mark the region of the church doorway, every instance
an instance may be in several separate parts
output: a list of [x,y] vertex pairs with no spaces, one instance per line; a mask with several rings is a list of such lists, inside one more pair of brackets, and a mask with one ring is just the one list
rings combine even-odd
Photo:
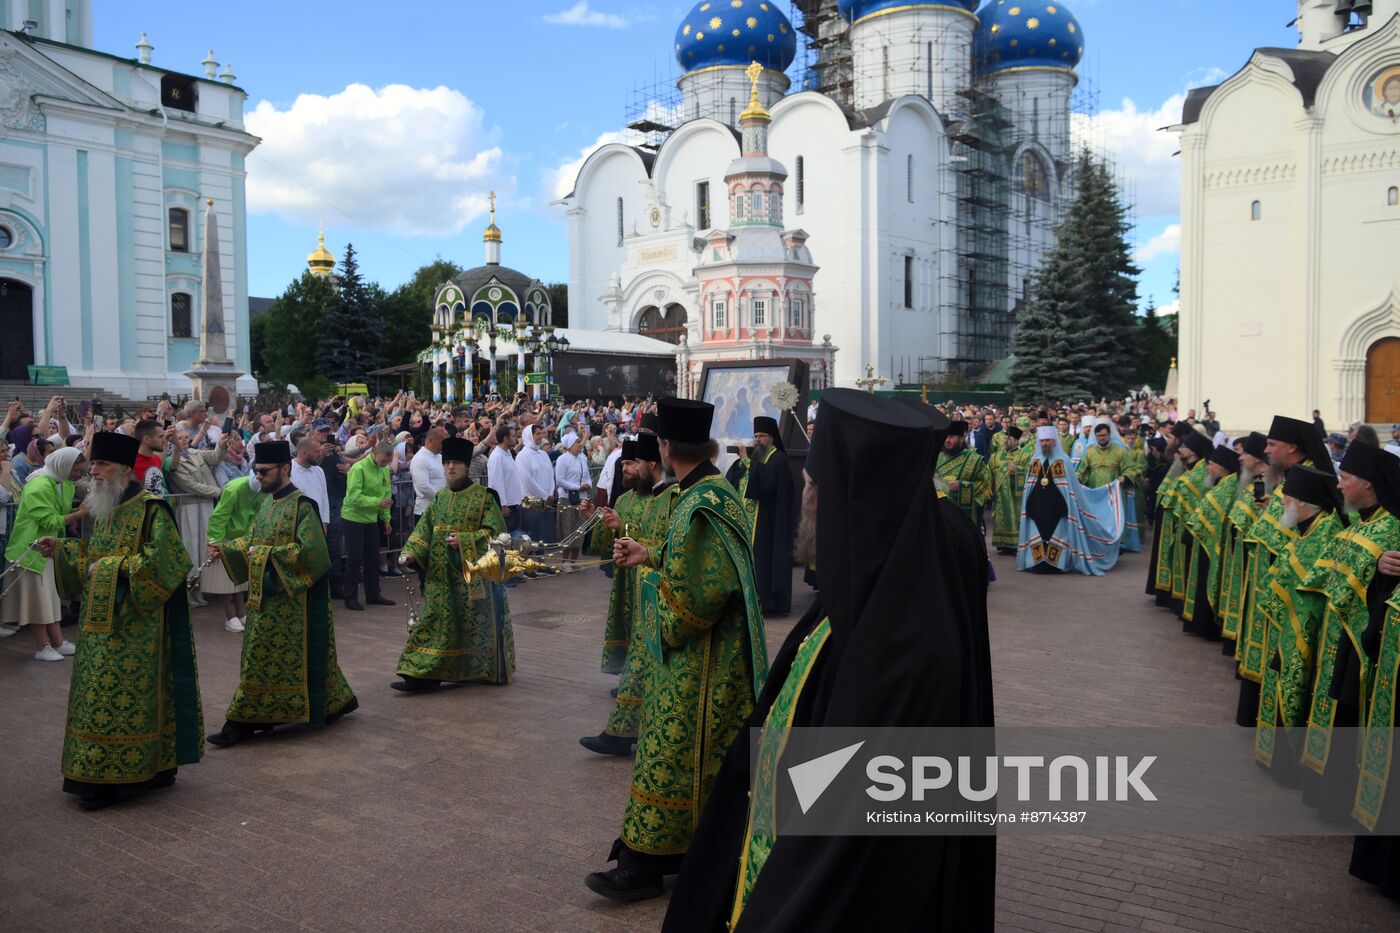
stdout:
[[11,279],[0,279],[0,334],[4,334],[4,339],[0,341],[0,380],[28,381],[27,367],[34,364],[33,313],[33,292],[27,284]]
[[1366,378],[1366,421],[1370,423],[1400,423],[1400,338],[1391,337],[1375,342],[1367,351]]
[[644,308],[638,320],[638,333],[672,344],[679,344],[681,334],[686,332],[687,315],[685,309],[677,304],[670,304],[663,311],[653,306]]

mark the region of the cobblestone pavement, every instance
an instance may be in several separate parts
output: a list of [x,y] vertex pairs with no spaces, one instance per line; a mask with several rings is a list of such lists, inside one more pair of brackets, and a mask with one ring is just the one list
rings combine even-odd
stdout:
[[[387,689],[406,628],[403,608],[335,613],[341,663],[361,702],[360,711],[322,732],[290,730],[227,750],[211,749],[201,764],[183,769],[176,787],[109,810],[83,814],[60,790],[58,759],[70,666],[30,661],[27,632],[0,642],[0,778],[9,793],[0,821],[0,930],[38,931],[491,929],[589,931],[656,930],[665,900],[620,907],[597,899],[581,885],[584,873],[600,868],[619,827],[631,762],[594,756],[577,745],[577,737],[601,731],[615,679],[598,671],[607,580],[591,570],[511,590],[520,670],[512,686],[451,688],[418,698]],[[1346,874],[1349,839],[1171,840],[1150,843],[1062,836],[1003,840],[999,849],[998,926],[1010,930],[1395,930],[1400,909]],[[1015,574],[1008,558],[998,558],[990,605],[998,719],[1001,724],[1229,724],[1237,686],[1217,648],[1182,636],[1176,621],[1143,598],[1144,558],[1131,555],[1105,579]],[[235,685],[240,636],[224,632],[214,609],[200,609],[195,620],[207,727],[216,730]],[[775,648],[792,623],[775,620],[767,632]],[[398,584],[389,580],[385,593],[400,599]],[[799,613],[810,597],[799,583]]]

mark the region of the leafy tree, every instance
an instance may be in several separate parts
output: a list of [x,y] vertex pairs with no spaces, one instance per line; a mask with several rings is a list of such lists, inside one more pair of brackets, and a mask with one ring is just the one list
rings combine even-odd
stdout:
[[568,288],[566,283],[550,283],[546,287],[551,304],[553,326],[564,327],[569,327]]
[[382,316],[383,292],[377,285],[367,286],[360,274],[353,244],[347,244],[344,259],[339,265],[334,296],[324,310],[315,344],[316,371],[334,382],[357,381],[382,364],[381,344],[384,337]]
[[260,379],[274,384],[280,389],[292,383],[305,390],[317,372],[316,352],[326,310],[336,296],[333,283],[306,271],[286,289],[252,325],[252,347],[254,358],[254,370]]
[[1159,315],[1154,301],[1150,298],[1144,313],[1139,322],[1138,347],[1138,364],[1135,381],[1139,385],[1145,384],[1162,389],[1172,359],[1177,355],[1177,340],[1175,330],[1175,315]]
[[415,361],[419,352],[429,345],[431,338],[430,328],[433,314],[433,302],[438,289],[443,283],[460,275],[463,269],[455,263],[444,259],[439,255],[430,263],[419,268],[410,279],[387,295],[384,304],[384,321],[382,346],[384,365],[391,366]]

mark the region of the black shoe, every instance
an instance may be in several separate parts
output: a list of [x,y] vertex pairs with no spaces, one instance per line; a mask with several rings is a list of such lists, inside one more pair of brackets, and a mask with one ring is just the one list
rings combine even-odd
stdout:
[[364,610],[364,606],[356,598],[352,597],[346,599],[344,605],[347,610],[360,611]]
[[585,884],[589,889],[600,895],[616,901],[629,902],[657,897],[663,894],[663,880],[661,874],[651,872],[643,873],[620,868],[616,868],[605,872],[594,872],[585,877]]
[[120,801],[114,796],[101,797],[80,799],[79,804],[80,808],[84,811],[93,811],[103,809],[112,806]]
[[392,606],[396,605],[395,601],[381,596],[373,596],[367,598],[366,602],[370,605],[385,606]]
[[635,753],[637,742],[636,738],[614,736],[605,732],[597,736],[580,737],[579,744],[590,751],[603,755],[622,757],[629,757]]
[[611,698],[616,698],[619,693],[619,687],[614,687],[609,691]]
[[425,680],[414,678],[391,683],[390,688],[407,693],[424,693],[431,692],[439,686],[439,681]]
[[255,726],[251,724],[238,722],[226,722],[221,731],[207,736],[207,742],[217,747],[223,748],[230,747],[250,738],[258,731],[271,731],[272,725]]

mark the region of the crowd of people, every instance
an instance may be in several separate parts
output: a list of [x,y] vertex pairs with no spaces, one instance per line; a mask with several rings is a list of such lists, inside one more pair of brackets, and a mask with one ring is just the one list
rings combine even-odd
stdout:
[[[205,744],[189,608],[212,599],[244,642],[237,690],[212,745],[229,748],[285,723],[324,728],[360,705],[336,660],[332,603],[389,605],[380,578],[403,575],[413,618],[391,687],[412,695],[463,682],[511,683],[517,662],[507,594],[517,570],[564,568],[590,554],[611,576],[600,668],[620,678],[604,731],[579,740],[590,752],[633,758],[631,788],[608,859],[617,866],[584,879],[591,890],[621,902],[656,896],[677,872],[666,930],[840,927],[878,896],[898,929],[991,929],[995,839],[766,837],[759,819],[787,789],[753,779],[747,728],[859,723],[874,726],[992,726],[986,593],[995,572],[986,543],[1024,570],[1105,573],[1123,550],[1149,549],[1148,594],[1180,617],[1187,633],[1223,643],[1241,676],[1237,721],[1256,730],[1255,755],[1277,779],[1297,785],[1328,818],[1360,821],[1351,871],[1400,896],[1400,861],[1390,749],[1400,642],[1400,424],[1389,447],[1358,425],[1338,452],[1320,422],[1277,417],[1267,431],[1231,436],[1215,420],[1155,399],[1025,408],[939,406],[831,389],[791,426],[758,417],[748,441],[723,453],[712,437],[713,406],[683,399],[561,404],[518,397],[459,406],[430,405],[408,395],[291,401],[212,420],[203,403],[156,403],[133,419],[72,421],[61,397],[35,417],[12,404],[4,422],[3,494],[19,501],[5,553],[0,635],[30,628],[38,660],[75,659],[62,761],[65,788],[91,810],[173,782],[178,765],[198,762]],[[818,596],[770,661],[764,620],[791,612],[793,567],[803,567]],[[79,639],[67,642],[60,624],[64,599],[76,602]],[[524,560],[540,542],[556,543],[555,564]],[[116,723],[104,698],[117,689],[132,696]],[[878,496],[868,491],[870,462],[882,463]],[[798,880],[814,897],[793,899]]]
[[[631,790],[609,858],[618,866],[585,879],[591,890],[622,901],[659,895],[665,875],[680,873],[667,929],[761,928],[780,917],[810,927],[818,907],[787,898],[795,873],[831,876],[852,899],[826,906],[824,919],[853,918],[896,876],[918,873],[913,895],[890,907],[910,928],[991,929],[994,840],[850,840],[839,860],[801,840],[754,836],[745,727],[779,722],[814,726],[873,715],[886,724],[991,725],[985,550],[971,521],[937,493],[931,477],[949,422],[931,407],[832,389],[817,415],[804,470],[796,477],[777,422],[760,417],[726,477],[712,433],[713,406],[677,398],[625,406],[555,405],[520,400],[445,411],[400,399],[304,405],[214,425],[196,402],[165,424],[158,413],[91,431],[43,459],[19,492],[19,519],[11,539],[18,588],[48,587],[79,606],[73,682],[61,758],[64,788],[92,810],[174,783],[178,767],[200,761],[206,743],[227,749],[287,723],[325,728],[361,704],[337,663],[331,601],[352,601],[377,555],[370,544],[407,510],[412,529],[392,565],[418,576],[423,598],[397,664],[395,690],[418,695],[452,682],[509,683],[516,667],[506,584],[531,532],[603,557],[614,576],[601,666],[620,675],[615,709],[591,751],[635,756]],[[220,730],[204,735],[189,599],[226,599],[225,617],[242,628],[239,682]],[[790,612],[793,559],[829,581],[770,665],[764,619]],[[890,472],[884,510],[854,511],[848,506],[872,450],[906,466]],[[930,626],[923,605],[904,603],[891,578],[928,582],[944,608]],[[397,504],[386,478],[399,457],[413,481],[413,497]],[[867,677],[878,663],[898,672],[885,696]],[[339,594],[333,595],[336,534],[345,542]],[[45,417],[11,419],[7,426],[47,425]],[[88,485],[76,510],[75,479]],[[856,649],[855,632],[876,651]]]

